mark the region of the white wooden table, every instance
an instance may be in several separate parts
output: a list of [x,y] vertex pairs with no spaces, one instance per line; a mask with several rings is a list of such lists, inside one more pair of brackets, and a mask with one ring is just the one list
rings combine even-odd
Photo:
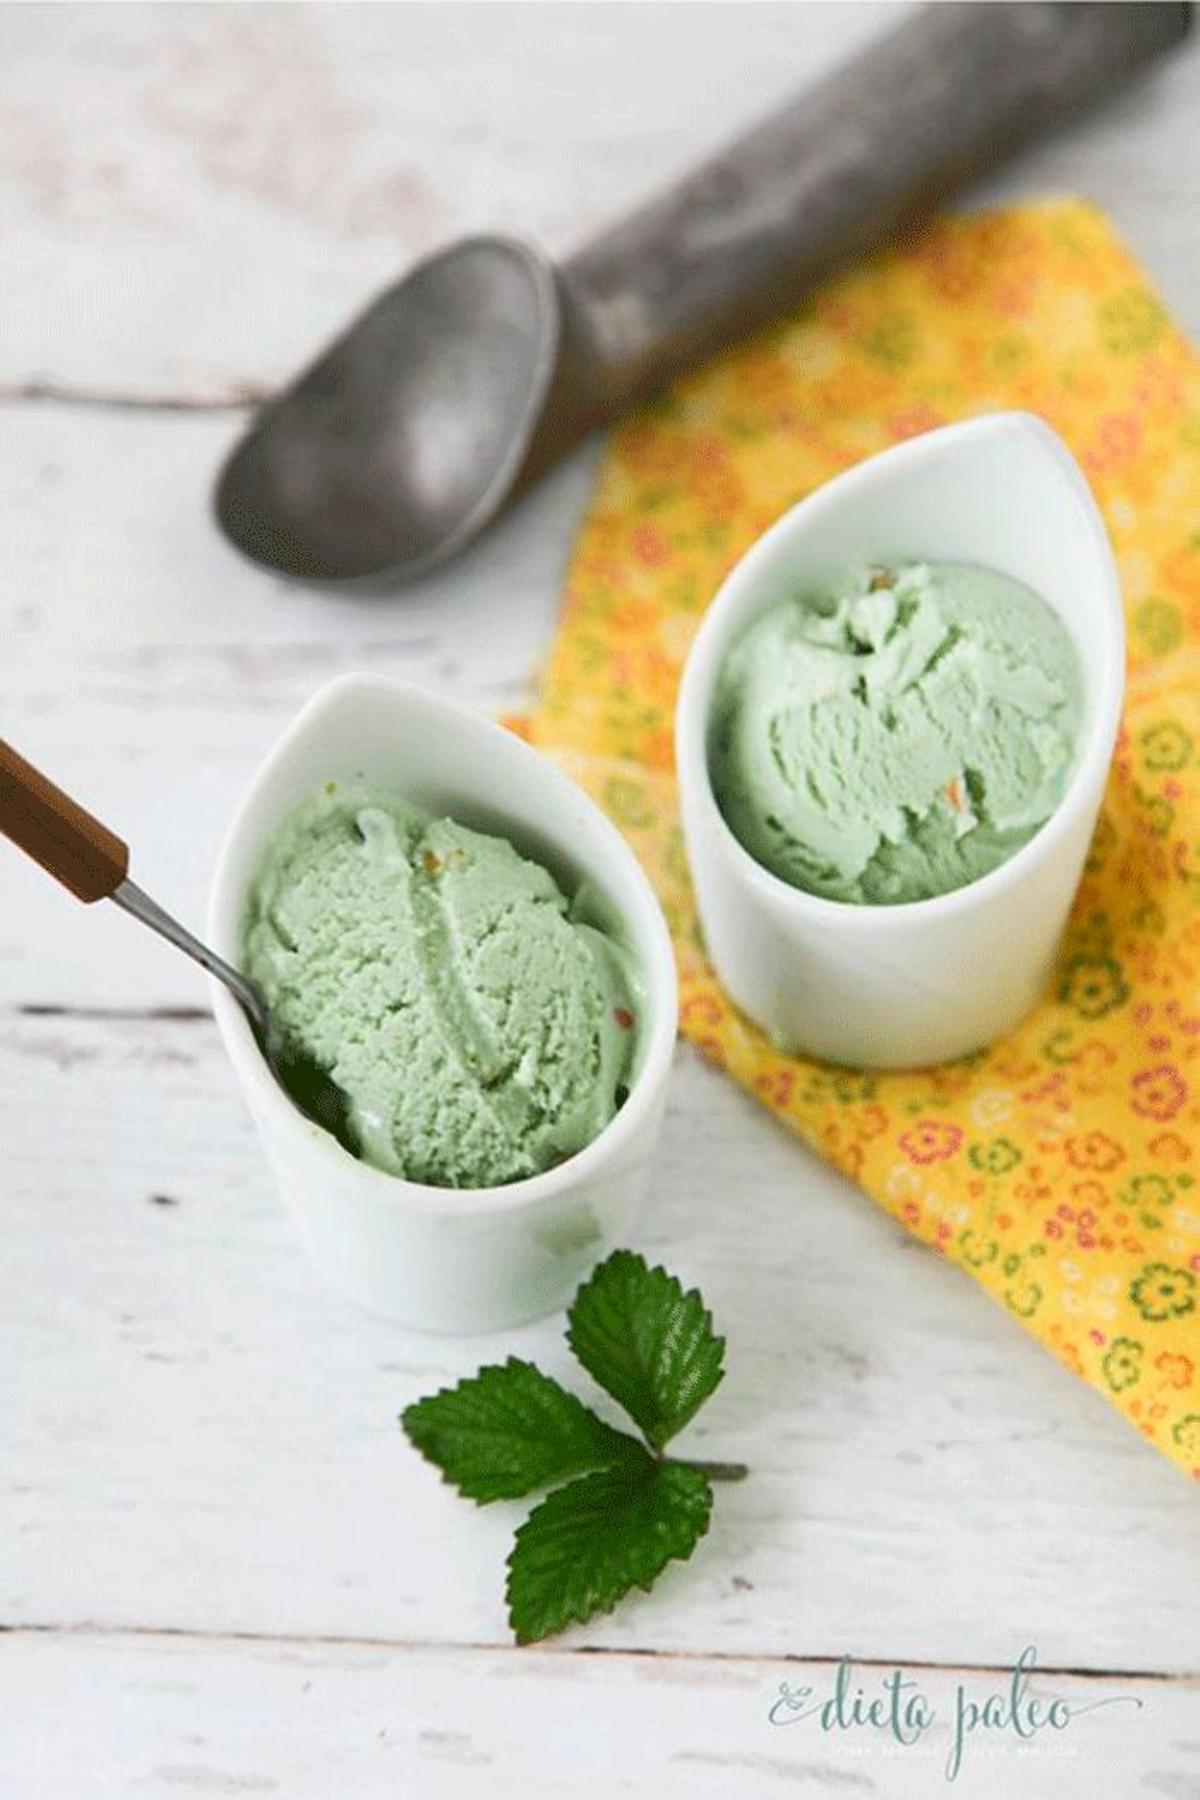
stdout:
[[[751,1464],[751,1479],[719,1493],[713,1531],[693,1560],[609,1619],[533,1653],[508,1647],[500,1564],[518,1508],[470,1509],[399,1438],[394,1416],[413,1397],[512,1350],[566,1372],[560,1320],[481,1342],[421,1339],[359,1315],[316,1284],[283,1220],[190,968],[109,908],[84,912],[13,853],[0,856],[0,1180],[6,1220],[0,1282],[0,1796],[7,1800],[253,1795],[339,1800],[513,1792],[925,1795],[942,1791],[945,1732],[906,1752],[875,1734],[771,1726],[780,1681],[826,1693],[844,1653],[868,1691],[900,1664],[945,1712],[961,1680],[980,1698],[1028,1644],[1077,1703],[1128,1695],[1023,1755],[1012,1735],[969,1751],[956,1793],[1196,1800],[1200,1785],[1200,1535],[1195,1492],[959,1274],[931,1257],[682,1048],[657,1189],[639,1244],[703,1287],[729,1339],[729,1376],[692,1441]],[[528,697],[595,454],[583,453],[475,552],[399,601],[349,601],[286,588],[237,560],[208,522],[207,490],[251,395],[269,389],[413,254],[469,226],[511,224],[562,248],[886,22],[881,7],[480,6],[0,9],[0,520],[0,702],[6,735],[130,836],[138,879],[186,918],[200,919],[215,844],[246,777],[299,702],[337,669],[384,668],[497,710]],[[1006,173],[988,195],[1081,189],[1111,209],[1185,320],[1200,326],[1200,47]]]

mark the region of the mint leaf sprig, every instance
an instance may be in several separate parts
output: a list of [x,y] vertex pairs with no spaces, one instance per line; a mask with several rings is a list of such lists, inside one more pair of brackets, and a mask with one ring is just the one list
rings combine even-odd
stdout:
[[466,1497],[482,1504],[553,1488],[518,1530],[507,1564],[508,1617],[518,1643],[537,1641],[613,1607],[636,1586],[648,1591],[670,1560],[686,1560],[709,1527],[713,1480],[745,1477],[744,1465],[667,1458],[663,1448],[695,1415],[723,1379],[724,1339],[716,1334],[700,1294],[631,1251],[616,1251],[580,1287],[568,1311],[567,1341],[580,1364],[640,1427],[640,1438],[611,1426],[575,1395],[526,1361],[513,1357],[407,1407],[400,1420],[411,1443]]

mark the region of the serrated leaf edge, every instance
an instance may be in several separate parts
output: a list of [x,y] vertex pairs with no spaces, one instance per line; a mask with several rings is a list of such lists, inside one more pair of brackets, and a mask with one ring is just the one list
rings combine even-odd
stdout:
[[[566,1340],[579,1365],[594,1384],[620,1407],[654,1450],[660,1451],[692,1421],[700,1409],[715,1392],[725,1378],[724,1360],[727,1341],[724,1335],[714,1331],[712,1314],[698,1286],[685,1290],[680,1279],[659,1262],[651,1266],[639,1252],[619,1248],[597,1265],[577,1290],[567,1310]],[[579,1355],[574,1338],[573,1315],[580,1298],[595,1282],[600,1274],[618,1261],[638,1264],[642,1274],[647,1277],[661,1276],[675,1289],[678,1297],[674,1304],[682,1306],[694,1301],[699,1303],[703,1324],[718,1355],[719,1364],[713,1385],[681,1420],[662,1436],[647,1431],[617,1396],[611,1392],[587,1366]]]
[[[519,1647],[544,1642],[572,1625],[582,1625],[599,1616],[610,1616],[634,1588],[649,1594],[671,1562],[688,1562],[710,1529],[714,1499],[711,1481],[703,1471],[679,1458],[681,1464],[692,1469],[703,1480],[706,1502],[704,1521],[687,1553],[670,1555],[660,1570],[647,1581],[635,1579],[609,1602],[599,1601],[589,1609],[572,1606],[560,1624],[540,1637],[522,1636],[512,1618],[511,1586],[513,1562],[518,1553],[520,1537],[535,1514],[552,1496],[548,1495],[534,1508],[514,1534],[514,1542],[506,1561],[505,1601],[509,1626]],[[597,1470],[581,1473],[553,1491],[556,1496],[576,1482],[584,1482],[593,1474],[605,1472]],[[648,1452],[648,1475],[661,1467],[665,1459]]]
[[[613,1455],[611,1459],[598,1461],[589,1469],[577,1469],[559,1477],[550,1479],[545,1485],[550,1492],[589,1473],[617,1467],[630,1450],[645,1451],[642,1441],[607,1421],[572,1390],[527,1359],[510,1354],[503,1362],[482,1364],[471,1374],[412,1401],[397,1416],[397,1422],[410,1447],[438,1473],[441,1482],[466,1501],[479,1507],[505,1502],[514,1503],[528,1495],[484,1496],[471,1493],[421,1444],[412,1436],[407,1421],[409,1415],[421,1407],[479,1382],[483,1376],[517,1367],[531,1372],[543,1380],[551,1382],[574,1401],[600,1425],[613,1434]],[[526,1492],[539,1491],[535,1486]]]

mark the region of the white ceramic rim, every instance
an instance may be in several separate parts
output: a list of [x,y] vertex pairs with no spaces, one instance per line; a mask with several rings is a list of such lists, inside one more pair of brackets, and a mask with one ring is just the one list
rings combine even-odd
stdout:
[[[828,481],[787,511],[753,543],[725,577],[692,643],[681,683],[676,725],[676,748],[680,772],[698,776],[694,791],[707,825],[716,831],[743,876],[777,906],[790,907],[798,916],[875,929],[882,918],[899,924],[919,917],[935,922],[1019,883],[1033,857],[1052,853],[1080,804],[1106,772],[1122,713],[1125,681],[1125,633],[1120,584],[1109,538],[1094,498],[1078,464],[1058,434],[1038,416],[1019,410],[974,417],[909,439],[867,459]],[[1095,622],[1104,632],[1104,666],[1095,694],[1090,731],[1064,792],[1051,815],[1026,843],[988,873],[942,895],[893,904],[843,901],[816,895],[788,883],[761,865],[736,837],[722,813],[712,789],[708,753],[709,712],[717,665],[728,644],[717,637],[732,613],[752,618],[758,573],[782,542],[805,532],[813,518],[831,502],[879,479],[883,463],[918,462],[934,452],[942,456],[957,442],[1002,428],[1030,433],[1057,462],[1083,512],[1104,578]]]
[[[678,981],[673,948],[661,908],[644,869],[618,829],[584,790],[522,739],[485,716],[417,685],[381,676],[348,673],[326,684],[308,701],[259,766],[228,827],[219,852],[211,886],[209,928],[230,899],[238,912],[245,896],[230,894],[232,854],[247,828],[245,822],[260,786],[289,758],[294,741],[306,732],[313,714],[348,695],[368,689],[389,694],[399,706],[413,700],[444,715],[449,726],[503,742],[507,753],[527,758],[532,783],[557,788],[589,811],[616,864],[623,866],[641,912],[641,935],[650,948],[649,958],[634,944],[647,992],[652,998],[653,1021],[625,1102],[598,1135],[578,1153],[548,1171],[504,1185],[479,1188],[451,1188],[413,1182],[358,1159],[295,1108],[271,1074],[240,1006],[224,986],[210,976],[214,1012],[236,1071],[248,1083],[272,1130],[303,1133],[314,1154],[326,1159],[343,1178],[351,1169],[382,1201],[443,1214],[514,1211],[561,1194],[589,1178],[633,1137],[656,1102],[671,1065],[678,1026]],[[632,926],[627,903],[615,907],[624,922]],[[519,834],[522,814],[513,811],[514,830]],[[228,954],[229,945],[213,943],[219,954]]]

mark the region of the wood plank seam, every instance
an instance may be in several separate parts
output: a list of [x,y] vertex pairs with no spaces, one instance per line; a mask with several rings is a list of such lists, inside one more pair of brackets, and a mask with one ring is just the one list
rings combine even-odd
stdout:
[[248,381],[238,382],[229,394],[212,396],[177,394],[141,395],[110,390],[83,388],[41,379],[0,385],[0,404],[17,405],[35,403],[71,408],[104,409],[156,414],[245,412],[269,399],[272,393],[270,388]]
[[[387,1650],[401,1654],[491,1654],[520,1651],[514,1643],[479,1640],[429,1640],[321,1633],[278,1633],[247,1630],[208,1630],[158,1625],[135,1626],[89,1621],[71,1622],[47,1621],[15,1624],[0,1622],[0,1638],[52,1638],[166,1639],[199,1644],[257,1644],[309,1649]],[[547,1640],[529,1647],[532,1654],[564,1658],[635,1659],[664,1663],[772,1664],[782,1668],[837,1665],[850,1652],[752,1652],[712,1650],[673,1650],[642,1646],[568,1645]],[[1186,1685],[1200,1679],[1200,1671],[1176,1672],[1130,1667],[1084,1667],[1037,1663],[1037,1676],[1089,1681],[1134,1680]],[[850,1656],[856,1669],[910,1670],[973,1676],[1011,1674],[1011,1666],[993,1662],[947,1662],[904,1656],[871,1656]]]

